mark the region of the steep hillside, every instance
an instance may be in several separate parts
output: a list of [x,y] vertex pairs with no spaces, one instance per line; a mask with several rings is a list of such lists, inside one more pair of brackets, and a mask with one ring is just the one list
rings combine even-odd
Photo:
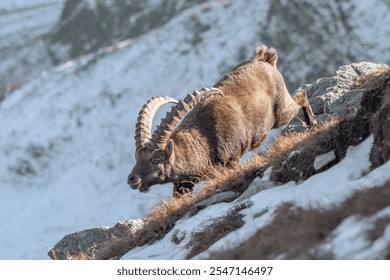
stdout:
[[[307,129],[302,132],[285,132],[269,146],[265,155],[257,156],[237,169],[203,185],[195,194],[162,202],[143,219],[120,222],[113,227],[102,227],[89,229],[65,236],[48,254],[54,259],[114,259],[123,257],[127,259],[167,259],[200,258],[235,259],[329,259],[383,259],[389,257],[390,239],[390,201],[389,182],[390,136],[388,132],[390,115],[390,67],[369,65],[376,68],[349,81],[349,90],[343,94],[364,92],[355,108],[351,103],[341,105],[330,120],[315,128]],[[338,80],[342,77],[357,75],[343,66],[332,79]],[[311,88],[330,86],[329,80],[316,82]],[[333,93],[347,85],[345,80],[334,84]],[[354,69],[364,69],[365,63],[352,65]]]
[[61,12],[65,0],[40,0],[24,1],[2,0],[0,4],[0,23],[1,27],[0,32],[0,101],[8,94],[28,81],[33,77],[45,69],[51,66],[50,62],[47,58],[45,36],[50,33],[51,28],[55,25]]
[[[121,220],[142,219],[163,199],[169,199],[173,188],[169,185],[157,186],[146,195],[131,191],[126,183],[126,178],[134,163],[134,127],[139,110],[150,96],[168,94],[179,99],[195,89],[214,84],[225,72],[238,63],[251,57],[256,46],[262,42],[280,49],[278,67],[289,82],[290,91],[322,76],[330,76],[339,65],[366,60],[378,63],[389,63],[388,51],[390,47],[388,32],[389,8],[387,1],[351,1],[314,7],[304,1],[292,1],[291,14],[307,13],[300,20],[308,17],[308,6],[316,16],[312,21],[295,24],[293,19],[277,12],[287,11],[284,1],[175,1],[171,11],[160,9],[164,1],[145,1],[145,6],[129,11],[129,29],[124,26],[126,20],[108,21],[106,30],[97,33],[113,36],[108,39],[94,39],[86,35],[90,30],[81,21],[78,29],[85,31],[74,38],[63,35],[74,30],[73,20],[82,17],[81,12],[88,10],[95,24],[105,21],[96,9],[101,9],[115,17],[121,8],[118,3],[129,5],[138,1],[55,1],[36,0],[32,1],[0,1],[0,17],[2,21],[0,59],[0,96],[7,95],[0,105],[0,236],[2,247],[0,259],[37,259],[48,258],[46,252],[64,236],[72,232],[102,225],[112,225]],[[329,94],[322,99],[322,88],[313,86],[313,103],[318,105],[317,114],[329,113],[328,102],[338,98]],[[363,68],[356,67],[355,78],[376,66],[366,64]],[[145,23],[151,14],[161,12],[162,16],[157,23]],[[323,33],[312,27],[314,22],[322,31],[328,23],[331,29]],[[289,39],[281,32],[290,27]],[[337,36],[339,31],[355,35]],[[349,23],[339,26],[339,19],[343,19]],[[381,21],[373,20],[380,16]]]
[[98,49],[129,38],[135,38],[149,32],[154,29],[159,28],[181,12],[204,1],[199,0],[183,1],[154,0],[142,1],[123,1],[101,0],[79,1],[70,0],[66,2],[60,18],[53,30],[50,33],[48,37],[50,54],[52,59],[57,62],[68,60],[98,50]]
[[[390,21],[390,7],[387,0],[361,1],[330,1],[314,4],[308,0],[284,1],[268,1],[258,0],[247,3],[239,1],[205,1],[200,0],[182,1],[150,0],[144,1],[78,0],[53,0],[11,1],[7,0],[0,3],[0,20],[2,27],[0,34],[0,74],[0,99],[31,79],[56,65],[126,40],[137,38],[155,30],[164,29],[164,25],[172,21],[181,22],[189,34],[181,41],[177,41],[173,50],[179,58],[190,52],[198,53],[202,51],[202,41],[207,40],[214,48],[221,49],[230,54],[229,59],[220,61],[216,70],[220,74],[244,59],[253,51],[251,46],[263,42],[277,47],[284,61],[280,66],[285,75],[289,87],[295,88],[306,81],[329,75],[337,66],[358,61],[371,61],[381,63],[389,63],[389,57],[385,55],[390,47],[389,31]],[[179,48],[183,44],[191,43],[190,48]],[[198,72],[196,76],[209,74]]]
[[[388,64],[390,59],[383,54],[390,49],[389,30],[390,18],[389,13],[390,7],[386,1],[382,0],[358,2],[354,1],[331,1],[320,3],[305,0],[293,1],[252,1],[248,3],[237,1],[204,1],[200,0],[184,1],[158,1],[154,0],[138,2],[130,1],[93,0],[91,1],[67,1],[59,22],[49,36],[49,49],[53,60],[63,61],[69,59],[125,39],[137,37],[159,28],[176,17],[185,14],[190,16],[186,24],[187,35],[186,39],[192,43],[193,51],[199,50],[198,45],[204,40],[215,41],[208,34],[220,37],[218,48],[229,47],[233,38],[237,45],[232,58],[219,65],[218,72],[224,72],[244,59],[252,52],[251,45],[266,41],[268,45],[277,46],[284,61],[280,68],[285,74],[288,86],[296,87],[306,81],[329,75],[338,66],[353,62],[366,60]],[[202,15],[188,13],[194,7],[202,8]],[[232,37],[226,27],[237,31]],[[287,68],[283,65],[295,65]],[[378,22],[373,18],[381,18]]]

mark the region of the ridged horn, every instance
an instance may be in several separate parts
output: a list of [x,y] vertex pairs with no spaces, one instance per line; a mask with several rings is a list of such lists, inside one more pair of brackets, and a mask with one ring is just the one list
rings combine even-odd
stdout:
[[160,124],[152,135],[151,139],[147,144],[148,148],[152,150],[164,149],[173,131],[179,123],[184,116],[197,104],[202,100],[212,96],[218,95],[224,97],[223,93],[219,89],[211,87],[212,88],[202,88],[201,91],[195,91],[188,94],[184,100],[179,100],[176,106],[172,107],[171,111],[167,113],[166,118],[162,119]]
[[155,115],[159,108],[164,105],[168,103],[178,103],[177,100],[168,96],[156,96],[158,97],[153,97],[147,101],[140,111],[137,119],[135,135],[136,154],[150,142],[151,136],[152,122]]

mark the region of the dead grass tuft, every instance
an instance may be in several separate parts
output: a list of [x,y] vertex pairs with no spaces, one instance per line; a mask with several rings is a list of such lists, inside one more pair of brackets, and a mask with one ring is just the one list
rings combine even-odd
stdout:
[[137,234],[137,238],[142,245],[152,243],[157,240],[164,236],[167,232],[171,230],[177,220],[178,220],[184,216],[197,199],[197,197],[187,194],[179,198],[175,198],[175,197],[170,200],[163,200],[158,206],[151,210],[146,219],[142,230]]
[[195,256],[207,249],[217,241],[224,237],[228,234],[238,229],[244,225],[243,216],[240,211],[251,206],[247,203],[241,203],[230,210],[226,215],[213,220],[212,223],[208,223],[201,227],[200,230],[194,231],[192,234],[190,242],[187,244],[186,248],[191,249],[185,259],[190,259]]
[[383,65],[383,67],[382,67],[368,71],[364,74],[360,76],[355,80],[354,84],[360,89],[378,88],[379,87],[383,84],[383,80],[386,79],[386,75],[390,72],[390,67]]
[[[340,123],[338,119],[334,119],[318,127],[302,133],[290,135],[285,135],[278,139],[275,145],[271,146],[269,157],[273,159],[270,164],[273,168],[271,176],[271,180],[278,182],[299,181],[307,178],[316,173],[313,164],[316,156],[330,151],[335,147],[331,144],[334,137],[332,131],[335,131]],[[317,172],[325,170],[322,169]]]
[[90,256],[86,254],[82,253],[80,253],[76,255],[69,255],[67,258],[67,260],[94,260],[95,258],[95,256]]
[[370,241],[373,242],[375,241],[383,235],[386,228],[386,227],[390,225],[390,218],[389,216],[385,216],[378,219],[374,222],[373,227],[370,231],[369,229],[367,236]]
[[[68,260],[92,260],[96,259],[96,257],[94,253],[90,254],[86,253],[81,250],[78,252],[73,254],[68,252],[66,254],[65,259]],[[61,255],[61,257],[57,256],[57,252],[55,250],[51,249],[48,254],[53,260],[57,260],[64,259]]]

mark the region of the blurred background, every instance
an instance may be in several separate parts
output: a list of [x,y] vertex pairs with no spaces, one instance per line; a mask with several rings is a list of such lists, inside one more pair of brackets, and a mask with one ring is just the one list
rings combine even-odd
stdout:
[[147,194],[140,194],[126,186],[126,178],[134,163],[134,127],[139,110],[151,96],[167,94],[179,99],[195,89],[212,85],[225,73],[239,63],[249,59],[258,45],[263,43],[277,48],[279,54],[278,67],[285,79],[291,93],[300,86],[331,75],[342,65],[362,61],[390,64],[390,2],[386,0],[358,1],[349,0],[341,1],[269,0],[247,1],[219,0],[215,1],[189,0],[119,0],[1,0],[0,5],[0,225],[0,259],[12,259],[47,258],[46,251],[66,234],[89,227],[114,224],[119,220],[142,218],[160,199],[170,197],[172,185],[156,186]]
[[[169,46],[175,57],[164,57],[167,67],[174,67],[179,57],[196,56],[203,57],[202,52],[210,53],[206,49],[219,50],[211,56],[219,56],[219,53],[227,53],[224,61],[220,61],[217,66],[210,65],[204,67],[219,75],[227,71],[237,63],[251,56],[256,45],[263,43],[277,48],[280,55],[280,69],[284,73],[288,86],[295,88],[299,85],[330,74],[339,66],[347,63],[365,60],[389,64],[390,57],[388,53],[390,44],[389,17],[390,2],[386,0],[358,1],[309,1],[299,0],[289,1],[281,0],[235,1],[223,0],[215,1],[193,0],[122,0],[118,1],[106,0],[44,0],[18,1],[2,0],[0,6],[0,69],[1,73],[0,94],[2,98],[43,71],[65,62],[88,54],[128,39],[142,40],[144,36],[154,36],[158,32],[161,41],[149,46],[149,55],[159,55],[162,59],[166,54],[165,46]],[[207,70],[200,69],[201,73],[192,70],[194,76],[207,75]],[[206,58],[201,64],[210,64]]]

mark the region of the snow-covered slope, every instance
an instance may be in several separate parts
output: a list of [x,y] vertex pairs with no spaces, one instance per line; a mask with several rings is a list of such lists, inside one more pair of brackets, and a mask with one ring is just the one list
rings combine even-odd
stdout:
[[32,77],[51,65],[50,61],[47,56],[45,37],[53,27],[57,21],[61,12],[65,0],[37,0],[27,1],[1,0],[0,5],[0,100],[16,88],[27,82]]
[[[0,236],[1,244],[0,259],[45,259],[47,250],[66,234],[80,229],[102,225],[112,225],[118,221],[142,217],[160,200],[171,195],[172,189],[170,185],[154,187],[148,195],[131,191],[126,184],[126,177],[134,162],[134,128],[138,111],[148,98],[155,95],[166,94],[179,98],[195,89],[211,85],[219,79],[223,73],[239,62],[250,57],[258,43],[267,43],[281,49],[279,65],[282,73],[296,86],[317,65],[311,60],[317,57],[325,61],[332,61],[333,51],[327,54],[297,39],[298,33],[291,33],[297,44],[290,50],[281,42],[264,40],[263,30],[269,31],[269,39],[277,27],[277,21],[269,26],[264,20],[273,16],[269,1],[206,1],[201,4],[185,9],[161,26],[133,39],[65,63],[53,68],[49,64],[42,68],[46,70],[32,78],[0,103]],[[370,24],[359,24],[354,34],[355,43],[367,50],[380,48],[381,52],[365,51],[356,54],[367,54],[359,60],[368,59],[388,64],[390,57],[384,57],[390,46],[388,31],[389,14],[383,14],[380,30],[368,14],[363,13],[359,18],[370,18]],[[54,7],[41,30],[38,23],[36,37],[45,33],[59,16],[63,1],[42,1],[32,1],[42,3],[42,7]],[[31,47],[19,52],[12,50],[13,57],[1,62],[1,70],[8,65],[21,63],[24,56],[18,54],[33,54],[40,50],[40,40]],[[12,7],[11,1],[2,1],[0,21],[12,17],[6,12]],[[376,0],[372,7],[385,11],[389,9],[387,2]],[[300,53],[310,54],[310,61],[295,61],[291,58]],[[9,29],[1,29],[5,37],[8,31],[13,41],[17,33]],[[353,13],[361,12],[367,8],[354,3]],[[357,57],[346,56],[341,52],[347,63]],[[18,37],[13,45],[26,43]],[[23,30],[23,25],[14,25],[15,30]],[[332,63],[326,63],[332,71],[336,68]],[[140,250],[139,257],[148,255]],[[369,35],[374,30],[378,36]]]
[[[388,0],[362,1],[329,1],[322,3],[314,3],[306,0],[292,1],[268,1],[258,0],[247,3],[239,1],[204,1],[200,0],[184,1],[153,0],[141,1],[83,0],[56,0],[6,1],[0,3],[0,21],[2,25],[0,33],[0,74],[0,98],[31,79],[45,69],[129,38],[136,38],[154,30],[159,29],[176,18],[191,17],[186,19],[185,27],[188,32],[187,42],[192,42],[193,49],[183,49],[178,55],[184,55],[190,51],[196,51],[199,40],[208,39],[200,34],[212,32],[221,42],[218,48],[224,49],[233,42],[238,46],[230,55],[229,60],[220,62],[218,71],[226,71],[230,67],[247,58],[252,52],[252,44],[263,42],[278,48],[281,55],[280,68],[285,74],[287,85],[295,88],[303,83],[329,74],[340,65],[366,60],[381,63],[390,63],[387,54],[390,44],[389,36],[390,17]],[[194,16],[185,11],[199,6],[204,11]],[[227,28],[236,32],[231,33]],[[177,40],[176,44],[183,43]]]

